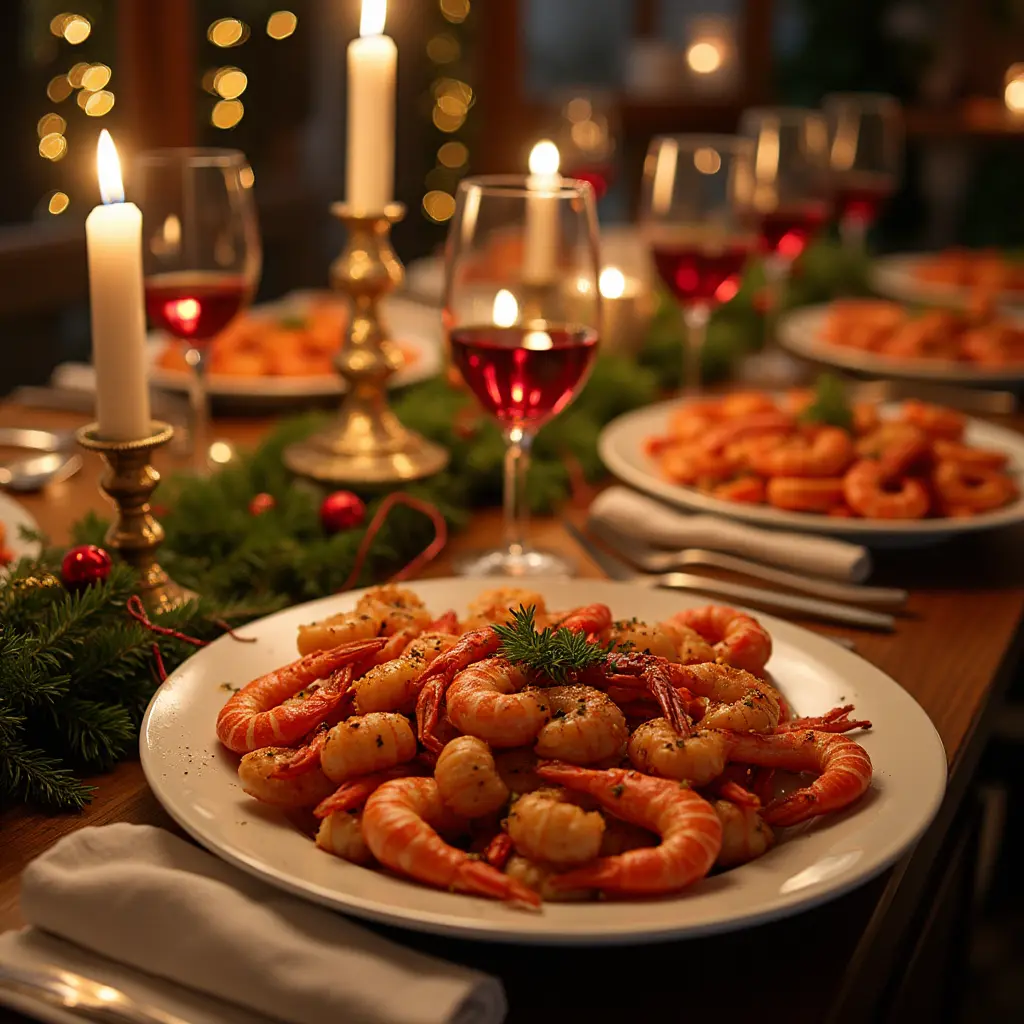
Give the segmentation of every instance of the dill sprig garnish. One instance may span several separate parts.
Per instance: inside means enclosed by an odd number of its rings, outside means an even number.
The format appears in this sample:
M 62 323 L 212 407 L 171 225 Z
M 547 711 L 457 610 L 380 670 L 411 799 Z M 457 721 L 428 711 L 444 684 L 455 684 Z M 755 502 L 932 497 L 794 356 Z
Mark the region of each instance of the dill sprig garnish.
M 502 641 L 498 653 L 511 663 L 544 675 L 559 684 L 570 683 L 577 673 L 605 663 L 609 655 L 619 649 L 613 642 L 605 645 L 588 642 L 586 634 L 562 627 L 552 630 L 549 626 L 540 632 L 536 629 L 534 605 L 527 608 L 521 606 L 517 611 L 513 611 L 511 623 L 492 627 Z

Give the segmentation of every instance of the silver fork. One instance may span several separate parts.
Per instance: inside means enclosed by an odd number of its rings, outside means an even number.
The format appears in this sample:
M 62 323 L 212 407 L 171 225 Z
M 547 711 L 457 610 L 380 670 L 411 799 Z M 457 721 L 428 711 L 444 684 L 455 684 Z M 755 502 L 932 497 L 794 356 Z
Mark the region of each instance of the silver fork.
M 895 588 L 873 587 L 856 584 L 846 584 L 818 578 L 800 575 L 735 556 L 698 548 L 690 548 L 674 551 L 663 551 L 633 537 L 627 537 L 605 523 L 589 521 L 589 529 L 633 565 L 645 572 L 660 574 L 694 566 L 712 567 L 744 574 L 754 578 L 805 593 L 837 601 L 877 607 L 897 608 L 905 604 L 909 596 L 906 590 Z

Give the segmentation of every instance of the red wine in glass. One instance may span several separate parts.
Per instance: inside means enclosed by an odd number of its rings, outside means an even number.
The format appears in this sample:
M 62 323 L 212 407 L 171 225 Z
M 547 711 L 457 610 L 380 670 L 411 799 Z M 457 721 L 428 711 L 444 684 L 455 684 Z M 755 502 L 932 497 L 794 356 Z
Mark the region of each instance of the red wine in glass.
M 243 276 L 216 272 L 180 272 L 155 275 L 145 278 L 145 297 L 147 313 L 152 324 L 162 328 L 174 336 L 191 343 L 208 341 L 222 331 L 248 300 L 249 285 Z
M 810 202 L 782 206 L 761 216 L 759 226 L 762 251 L 792 260 L 798 257 L 828 219 L 828 209 L 824 203 Z
M 546 325 L 541 328 L 520 326 L 506 327 L 485 325 L 455 328 L 449 334 L 452 361 L 482 405 L 505 427 L 535 430 L 567 406 L 586 377 L 596 352 L 598 334 L 593 329 L 566 325 Z
M 864 174 L 851 175 L 837 183 L 834 198 L 839 220 L 856 220 L 868 225 L 874 222 L 882 205 L 892 194 L 894 190 L 893 183 L 887 176 Z
M 564 177 L 585 181 L 591 185 L 598 201 L 603 197 L 614 182 L 616 171 L 614 164 L 608 163 L 583 164 L 569 167 L 563 172 Z
M 737 240 L 714 246 L 697 243 L 653 243 L 652 254 L 658 274 L 681 305 L 722 303 L 732 298 L 738 290 L 742 272 L 752 252 L 752 240 Z

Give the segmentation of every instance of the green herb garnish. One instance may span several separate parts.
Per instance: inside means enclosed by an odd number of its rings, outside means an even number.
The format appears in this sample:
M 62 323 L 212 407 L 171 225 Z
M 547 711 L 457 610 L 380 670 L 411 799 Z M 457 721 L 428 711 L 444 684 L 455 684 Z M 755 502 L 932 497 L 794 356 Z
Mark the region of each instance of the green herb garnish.
M 849 430 L 852 426 L 853 419 L 852 410 L 848 402 L 842 380 L 830 374 L 823 374 L 818 379 L 815 390 L 815 397 L 811 404 L 804 410 L 800 417 L 802 422 L 825 424 Z

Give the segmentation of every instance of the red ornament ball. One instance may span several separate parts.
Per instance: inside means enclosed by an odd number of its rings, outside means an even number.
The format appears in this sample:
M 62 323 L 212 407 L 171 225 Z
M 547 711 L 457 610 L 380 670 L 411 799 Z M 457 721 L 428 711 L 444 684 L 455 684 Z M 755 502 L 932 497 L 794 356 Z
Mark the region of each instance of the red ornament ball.
M 80 588 L 105 581 L 109 576 L 112 566 L 112 559 L 106 550 L 94 545 L 81 545 L 68 550 L 61 563 L 61 575 L 64 585 L 70 589 Z
M 348 491 L 337 491 L 328 495 L 322 502 L 319 514 L 322 527 L 327 533 L 334 533 L 361 526 L 365 519 L 366 509 L 364 504 L 358 496 Z
M 274 497 L 270 493 L 262 492 L 255 495 L 251 500 L 249 504 L 249 511 L 252 516 L 258 516 L 274 508 L 276 504 Z

